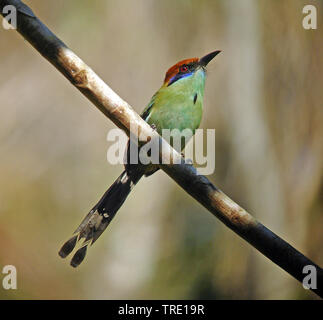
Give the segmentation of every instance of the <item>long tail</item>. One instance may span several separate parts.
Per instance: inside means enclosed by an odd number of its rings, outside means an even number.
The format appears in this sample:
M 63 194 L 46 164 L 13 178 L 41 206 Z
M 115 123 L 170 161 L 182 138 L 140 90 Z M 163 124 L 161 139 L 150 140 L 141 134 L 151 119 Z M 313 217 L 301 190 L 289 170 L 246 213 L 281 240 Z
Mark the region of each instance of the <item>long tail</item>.
M 78 241 L 83 238 L 85 239 L 74 255 L 71 261 L 71 266 L 76 267 L 84 260 L 88 245 L 94 243 L 100 236 L 107 227 L 115 215 L 126 199 L 134 185 L 138 182 L 143 175 L 143 172 L 131 172 L 131 175 L 125 170 L 110 187 L 105 193 L 100 200 L 86 216 L 74 233 L 74 236 L 67 241 L 62 247 L 59 252 L 59 255 L 63 258 L 67 257 L 72 252 Z

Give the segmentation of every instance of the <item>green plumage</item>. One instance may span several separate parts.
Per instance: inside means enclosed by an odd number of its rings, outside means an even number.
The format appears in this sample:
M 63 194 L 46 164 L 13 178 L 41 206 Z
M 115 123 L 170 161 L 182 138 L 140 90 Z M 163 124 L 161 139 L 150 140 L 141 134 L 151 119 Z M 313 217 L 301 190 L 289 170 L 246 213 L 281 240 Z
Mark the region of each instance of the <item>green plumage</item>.
M 142 115 L 143 119 L 151 125 L 155 126 L 157 131 L 161 136 L 162 132 L 162 129 L 177 129 L 181 131 L 188 129 L 190 129 L 194 135 L 196 129 L 199 127 L 202 117 L 205 80 L 205 72 L 203 68 L 200 68 L 191 75 L 178 80 L 169 86 L 165 84 L 160 88 L 152 98 L 150 102 L 143 112 Z M 182 149 L 186 146 L 182 145 Z

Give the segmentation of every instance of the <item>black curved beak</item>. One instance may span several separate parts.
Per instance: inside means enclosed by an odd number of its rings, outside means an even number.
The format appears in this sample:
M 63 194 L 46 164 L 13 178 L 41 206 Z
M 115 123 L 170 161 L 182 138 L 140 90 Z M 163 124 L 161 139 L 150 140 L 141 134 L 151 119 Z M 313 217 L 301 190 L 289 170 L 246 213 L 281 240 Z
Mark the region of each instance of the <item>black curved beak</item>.
M 221 52 L 221 50 L 217 50 L 215 51 L 210 53 L 206 55 L 199 60 L 199 64 L 203 67 L 206 67 L 209 62 L 217 55 Z

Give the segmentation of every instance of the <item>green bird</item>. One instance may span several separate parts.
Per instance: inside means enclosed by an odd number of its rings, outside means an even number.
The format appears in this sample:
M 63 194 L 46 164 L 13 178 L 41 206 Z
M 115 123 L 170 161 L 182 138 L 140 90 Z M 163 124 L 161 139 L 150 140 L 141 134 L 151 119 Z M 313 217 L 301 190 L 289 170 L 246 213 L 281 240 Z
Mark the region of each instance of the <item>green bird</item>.
M 206 65 L 221 51 L 217 50 L 208 54 L 200 59 L 196 58 L 184 59 L 168 69 L 163 84 L 159 90 L 155 93 L 147 107 L 146 107 L 140 116 L 149 124 L 161 135 L 163 129 L 177 129 L 181 132 L 186 129 L 190 129 L 191 135 L 194 135 L 195 131 L 199 126 L 201 121 L 203 109 L 203 101 L 206 73 Z M 157 165 L 130 164 L 129 142 L 127 152 L 127 160 L 125 165 L 125 169 L 117 179 L 104 194 L 97 204 L 93 207 L 76 230 L 73 237 L 66 242 L 59 251 L 59 255 L 64 258 L 71 253 L 79 240 L 85 239 L 74 255 L 71 261 L 71 266 L 76 267 L 82 262 L 85 257 L 88 245 L 94 243 L 107 227 L 115 215 L 126 199 L 135 184 L 144 176 L 149 176 L 158 170 Z M 180 152 L 184 147 L 188 139 L 183 139 L 180 144 Z

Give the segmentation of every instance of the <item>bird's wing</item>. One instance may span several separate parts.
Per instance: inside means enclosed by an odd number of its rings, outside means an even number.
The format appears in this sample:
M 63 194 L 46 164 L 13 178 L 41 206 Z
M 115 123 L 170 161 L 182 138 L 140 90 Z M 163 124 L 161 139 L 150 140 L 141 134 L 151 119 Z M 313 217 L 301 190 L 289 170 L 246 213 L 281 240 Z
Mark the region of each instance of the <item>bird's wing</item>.
M 158 92 L 156 92 L 152 97 L 149 103 L 146 107 L 141 114 L 141 118 L 147 122 L 152 110 L 152 108 L 155 102 L 156 97 Z

